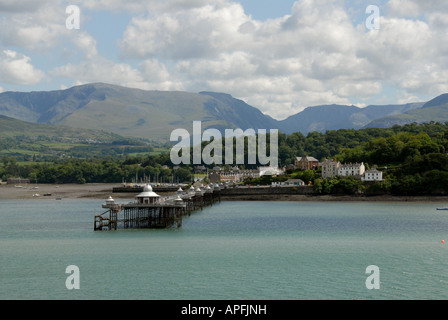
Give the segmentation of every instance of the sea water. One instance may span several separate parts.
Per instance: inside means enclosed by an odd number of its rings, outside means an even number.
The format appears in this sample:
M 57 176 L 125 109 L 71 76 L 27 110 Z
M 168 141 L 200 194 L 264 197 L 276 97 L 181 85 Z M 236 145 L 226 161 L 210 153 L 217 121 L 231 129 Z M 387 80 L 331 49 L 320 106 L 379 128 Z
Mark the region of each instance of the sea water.
M 101 204 L 105 201 L 86 199 L 33 199 L 29 200 L 0 200 L 0 299 L 88 299 L 213 300 L 298 300 L 358 299 L 367 300 L 392 299 L 448 299 L 448 211 L 437 211 L 438 203 L 380 202 L 221 202 L 185 217 L 181 228 L 136 230 L 94 231 L 94 213 L 102 213 Z M 67 270 L 67 266 L 76 266 L 78 270 L 79 289 L 69 289 L 67 282 L 74 275 Z M 369 289 L 370 277 L 369 265 L 377 267 L 376 279 L 378 289 Z

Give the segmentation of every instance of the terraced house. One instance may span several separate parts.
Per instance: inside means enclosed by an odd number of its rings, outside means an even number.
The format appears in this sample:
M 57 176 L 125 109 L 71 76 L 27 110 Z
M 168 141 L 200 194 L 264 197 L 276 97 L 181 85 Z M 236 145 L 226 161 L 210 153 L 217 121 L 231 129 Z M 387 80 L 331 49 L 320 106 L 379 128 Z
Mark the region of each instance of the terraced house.
M 363 162 L 361 163 L 353 163 L 345 164 L 341 165 L 338 169 L 338 176 L 346 177 L 351 176 L 357 177 L 361 177 L 364 175 L 365 171 L 365 166 Z

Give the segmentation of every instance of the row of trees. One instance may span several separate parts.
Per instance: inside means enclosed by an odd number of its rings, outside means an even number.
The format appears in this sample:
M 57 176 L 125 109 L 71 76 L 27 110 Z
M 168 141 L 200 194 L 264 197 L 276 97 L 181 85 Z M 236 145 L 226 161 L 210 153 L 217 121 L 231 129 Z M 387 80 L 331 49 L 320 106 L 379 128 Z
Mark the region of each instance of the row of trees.
M 59 161 L 52 163 L 36 163 L 29 165 L 18 164 L 16 160 L 9 159 L 3 159 L 3 165 L 0 169 L 0 176 L 4 179 L 11 177 L 18 177 L 29 178 L 32 182 L 37 181 L 41 183 L 116 183 L 124 181 L 128 182 L 145 180 L 153 182 L 178 182 L 191 181 L 193 171 L 193 167 L 185 167 L 174 170 L 152 161 L 148 162 L 144 165 L 140 163 L 131 163 L 134 161 L 107 159 L 70 159 Z
M 354 162 L 358 161 L 368 162 L 372 164 L 389 163 L 396 161 L 401 162 L 405 160 L 407 156 L 414 155 L 413 151 L 418 148 L 420 153 L 437 152 L 444 152 L 448 146 L 446 138 L 448 130 L 448 123 L 429 122 L 431 123 L 419 124 L 414 123 L 401 126 L 397 125 L 390 128 L 369 128 L 357 130 L 353 129 L 344 129 L 328 131 L 324 133 L 318 132 L 311 132 L 306 137 L 300 133 L 294 133 L 290 135 L 279 134 L 279 164 L 284 165 L 293 164 L 295 157 L 309 155 L 318 159 L 338 157 L 341 161 L 348 162 Z M 395 153 L 396 147 L 403 151 L 400 158 Z M 373 147 L 376 151 L 375 155 L 368 152 Z M 403 144 L 407 144 L 407 149 L 402 150 Z M 398 145 L 395 141 L 402 141 Z

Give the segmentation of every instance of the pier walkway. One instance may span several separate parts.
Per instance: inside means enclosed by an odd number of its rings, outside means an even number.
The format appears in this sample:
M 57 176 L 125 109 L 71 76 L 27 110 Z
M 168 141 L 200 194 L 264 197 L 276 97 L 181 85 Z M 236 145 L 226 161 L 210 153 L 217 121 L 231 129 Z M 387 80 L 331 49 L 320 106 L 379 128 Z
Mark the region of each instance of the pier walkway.
M 220 201 L 220 189 L 219 185 L 209 185 L 204 188 L 196 188 L 192 187 L 186 191 L 179 188 L 174 195 L 166 196 L 161 196 L 153 192 L 151 185 L 146 185 L 136 197 L 136 201 L 131 203 L 123 204 L 115 203 L 114 199 L 110 196 L 102 206 L 106 211 L 101 214 L 94 215 L 94 231 L 139 228 L 165 228 L 175 226 L 182 227 L 182 218 L 197 210 L 202 210 L 203 207 L 212 205 L 215 201 Z

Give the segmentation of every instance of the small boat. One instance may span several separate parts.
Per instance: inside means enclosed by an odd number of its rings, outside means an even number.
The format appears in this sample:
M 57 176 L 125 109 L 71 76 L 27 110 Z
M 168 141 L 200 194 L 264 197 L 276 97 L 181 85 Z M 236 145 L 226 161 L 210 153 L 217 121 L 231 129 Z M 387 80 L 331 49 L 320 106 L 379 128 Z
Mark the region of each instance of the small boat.
M 436 208 L 436 210 L 448 210 L 448 208 Z

